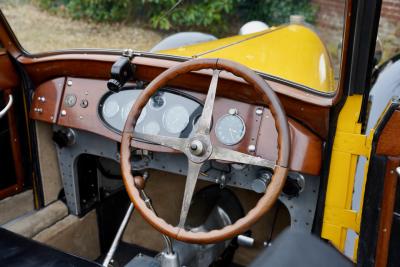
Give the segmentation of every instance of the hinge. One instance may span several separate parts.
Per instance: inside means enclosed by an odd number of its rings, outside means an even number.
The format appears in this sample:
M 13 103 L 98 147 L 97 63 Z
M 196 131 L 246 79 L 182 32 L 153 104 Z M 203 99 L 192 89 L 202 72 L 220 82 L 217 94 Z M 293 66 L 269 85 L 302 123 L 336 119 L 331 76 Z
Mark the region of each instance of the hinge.
M 335 138 L 333 149 L 339 151 L 362 156 L 369 157 L 371 149 L 371 143 L 369 139 L 372 135 L 371 134 L 367 136 L 365 135 L 353 133 L 343 132 L 337 132 Z
M 333 207 L 326 207 L 324 215 L 324 221 L 330 224 L 337 225 L 341 225 L 339 226 L 354 230 L 355 232 L 359 233 L 360 227 L 360 222 L 358 218 L 358 214 L 357 211 L 353 210 L 337 208 Z

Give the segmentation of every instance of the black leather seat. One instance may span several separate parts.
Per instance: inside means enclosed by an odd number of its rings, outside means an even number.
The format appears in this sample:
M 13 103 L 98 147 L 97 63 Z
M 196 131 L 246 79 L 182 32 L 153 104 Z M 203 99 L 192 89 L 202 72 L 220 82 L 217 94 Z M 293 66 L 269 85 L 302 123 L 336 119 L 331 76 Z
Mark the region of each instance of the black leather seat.
M 67 254 L 39 243 L 23 237 L 2 228 L 0 228 L 0 266 L 5 267 L 99 267 L 99 264 L 85 260 L 81 258 Z
M 274 241 L 270 247 L 266 248 L 264 252 L 249 266 L 252 267 L 314 267 L 354 267 L 353 263 L 335 248 L 318 238 L 308 233 L 298 232 L 291 230 L 287 230 Z

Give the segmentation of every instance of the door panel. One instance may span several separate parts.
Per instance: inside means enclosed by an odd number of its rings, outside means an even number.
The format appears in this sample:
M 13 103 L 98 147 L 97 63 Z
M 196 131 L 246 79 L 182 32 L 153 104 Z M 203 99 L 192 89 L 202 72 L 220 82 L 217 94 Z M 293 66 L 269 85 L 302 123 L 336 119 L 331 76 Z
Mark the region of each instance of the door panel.
M 22 120 L 18 120 L 17 117 L 18 106 L 21 106 L 21 93 L 18 91 L 19 87 L 18 77 L 8 55 L 4 50 L 0 50 L 0 110 L 3 110 L 9 101 L 9 95 L 12 95 L 14 100 L 12 106 L 2 118 L 0 118 L 0 168 L 1 172 L 0 179 L 0 199 L 10 196 L 19 192 L 23 189 L 24 181 L 24 170 L 21 152 L 21 141 L 18 129 L 21 128 L 20 123 L 24 121 L 22 116 Z
M 399 255 L 398 250 L 400 243 L 400 237 L 396 228 L 399 225 L 400 217 L 398 213 L 400 210 L 400 191 L 398 187 L 398 178 L 397 169 L 400 165 L 400 142 L 399 138 L 400 132 L 400 102 L 393 99 L 388 108 L 383 115 L 376 128 L 370 162 L 365 190 L 358 254 L 358 266 L 374 266 L 378 267 L 391 266 L 398 266 Z

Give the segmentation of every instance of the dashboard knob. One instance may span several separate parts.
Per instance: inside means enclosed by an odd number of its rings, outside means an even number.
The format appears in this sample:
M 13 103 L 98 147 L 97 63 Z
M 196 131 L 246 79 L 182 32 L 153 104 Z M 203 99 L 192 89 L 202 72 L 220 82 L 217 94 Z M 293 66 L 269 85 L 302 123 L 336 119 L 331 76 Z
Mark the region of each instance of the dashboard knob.
M 123 85 L 117 80 L 115 79 L 111 79 L 107 82 L 107 86 L 110 91 L 115 92 L 119 92 Z
M 61 129 L 53 133 L 53 137 L 52 138 L 53 140 L 58 146 L 60 148 L 66 147 L 75 144 L 76 139 L 76 135 L 74 131 L 71 129 Z
M 271 174 L 270 172 L 266 171 L 260 171 L 257 178 L 253 180 L 251 186 L 253 190 L 254 191 L 258 193 L 263 193 L 265 192 L 268 185 L 271 180 L 272 175 Z

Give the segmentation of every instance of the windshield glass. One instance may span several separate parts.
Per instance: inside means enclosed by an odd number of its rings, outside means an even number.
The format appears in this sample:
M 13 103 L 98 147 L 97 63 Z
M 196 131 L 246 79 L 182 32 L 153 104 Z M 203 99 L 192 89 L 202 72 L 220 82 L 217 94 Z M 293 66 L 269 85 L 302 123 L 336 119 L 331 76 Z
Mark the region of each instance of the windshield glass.
M 225 58 L 236 61 L 262 73 L 299 84 L 312 89 L 327 93 L 335 91 L 338 78 L 340 58 L 340 46 L 343 31 L 345 0 L 155 0 L 98 0 L 94 1 L 78 0 L 25 0 L 16 1 L 0 0 L 0 7 L 24 49 L 33 54 L 55 50 L 78 48 L 112 48 L 121 49 L 130 48 L 137 51 L 145 51 L 191 58 L 212 57 Z

